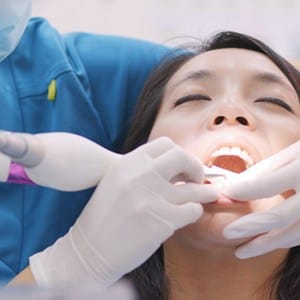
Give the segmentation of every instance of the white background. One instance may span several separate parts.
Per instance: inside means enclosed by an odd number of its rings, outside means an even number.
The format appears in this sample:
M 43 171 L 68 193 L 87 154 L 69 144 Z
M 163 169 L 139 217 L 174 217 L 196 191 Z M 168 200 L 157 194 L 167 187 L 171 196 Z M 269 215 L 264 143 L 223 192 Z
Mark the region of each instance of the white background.
M 86 31 L 104 34 L 125 35 L 160 42 L 179 36 L 194 36 L 204 38 L 209 34 L 222 30 L 234 30 L 250 34 L 261 39 L 287 58 L 300 57 L 300 0 L 252 0 L 248 1 L 238 0 L 135 0 L 33 0 L 33 16 L 45 16 L 60 32 L 77 31 Z

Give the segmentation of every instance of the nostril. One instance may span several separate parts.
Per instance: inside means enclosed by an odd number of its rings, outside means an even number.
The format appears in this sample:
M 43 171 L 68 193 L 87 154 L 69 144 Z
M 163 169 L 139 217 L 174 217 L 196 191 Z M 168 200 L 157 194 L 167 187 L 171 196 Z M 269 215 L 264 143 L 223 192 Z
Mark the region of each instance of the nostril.
M 216 124 L 214 125 L 219 125 L 220 124 L 224 121 L 225 117 L 223 116 L 220 116 L 216 117 L 214 123 Z
M 236 117 L 236 119 L 239 123 L 243 125 L 248 126 L 249 124 L 246 118 L 242 117 L 238 116 L 240 117 Z

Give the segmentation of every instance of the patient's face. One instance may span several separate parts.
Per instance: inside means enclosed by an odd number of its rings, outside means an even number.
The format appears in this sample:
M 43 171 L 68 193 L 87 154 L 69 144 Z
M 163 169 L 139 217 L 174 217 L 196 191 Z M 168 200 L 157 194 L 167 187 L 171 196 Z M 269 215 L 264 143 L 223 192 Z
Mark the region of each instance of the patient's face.
M 236 172 L 240 172 L 259 161 L 275 153 L 299 139 L 300 135 L 300 107 L 296 92 L 286 77 L 274 63 L 262 54 L 252 51 L 232 48 L 210 51 L 199 55 L 188 62 L 176 72 L 167 84 L 163 102 L 150 136 L 149 140 L 162 136 L 167 136 L 208 165 L 214 164 Z M 199 247 L 213 245 L 237 245 L 242 241 L 226 241 L 222 235 L 222 231 L 225 226 L 243 215 L 253 212 L 264 210 L 275 205 L 284 200 L 283 196 L 279 195 L 268 199 L 260 199 L 243 204 L 236 202 L 219 201 L 215 203 L 204 205 L 205 213 L 199 221 L 178 231 L 174 237 L 181 241 L 188 242 Z

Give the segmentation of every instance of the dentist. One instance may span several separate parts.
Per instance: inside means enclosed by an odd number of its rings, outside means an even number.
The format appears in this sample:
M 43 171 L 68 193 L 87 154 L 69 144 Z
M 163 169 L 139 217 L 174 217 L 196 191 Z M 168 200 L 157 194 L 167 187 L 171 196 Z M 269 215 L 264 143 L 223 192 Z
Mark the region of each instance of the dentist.
M 30 0 L 0 0 L 0 130 L 34 133 L 60 131 L 80 135 L 113 152 L 119 152 L 128 127 L 128 119 L 131 115 L 138 95 L 146 78 L 155 65 L 169 51 L 166 47 L 149 42 L 125 38 L 84 33 L 59 34 L 44 18 L 34 18 L 29 20 L 31 4 Z M 29 257 L 46 249 L 67 233 L 74 224 L 91 197 L 100 199 L 91 188 L 76 192 L 63 192 L 55 189 L 32 186 L 14 185 L 2 183 L 0 189 L 0 230 L 1 234 L 0 253 L 0 281 L 5 284 L 15 278 L 17 282 L 27 271 L 30 275 Z M 110 275 L 100 270 L 106 267 L 92 260 L 89 265 L 97 268 L 93 272 L 100 278 L 102 273 L 103 286 L 122 275 L 121 271 L 112 268 Z M 182 213 L 182 217 L 170 223 L 176 228 L 194 220 L 201 212 L 198 204 L 196 208 L 190 207 Z M 98 227 L 85 224 L 83 231 L 95 245 L 94 236 L 99 236 L 103 231 L 114 233 L 113 229 L 107 230 L 108 224 Z M 68 263 L 66 258 L 71 258 L 68 251 L 70 239 L 64 239 L 58 244 L 65 244 L 66 251 L 56 252 L 59 257 L 57 264 Z M 120 212 L 117 208 L 115 212 L 109 215 L 111 224 L 116 224 L 116 220 L 121 220 Z M 35 272 L 35 280 L 40 283 L 44 277 Z M 98 211 L 92 212 L 96 215 L 90 218 L 85 211 L 86 220 L 95 220 Z M 39 266 L 40 274 L 46 274 L 47 265 L 44 269 Z M 198 165 L 200 176 L 202 168 Z M 120 265 L 121 270 L 128 267 Z M 107 265 L 112 262 L 107 258 Z M 73 269 L 68 269 L 71 275 Z M 117 235 L 114 241 L 118 242 Z

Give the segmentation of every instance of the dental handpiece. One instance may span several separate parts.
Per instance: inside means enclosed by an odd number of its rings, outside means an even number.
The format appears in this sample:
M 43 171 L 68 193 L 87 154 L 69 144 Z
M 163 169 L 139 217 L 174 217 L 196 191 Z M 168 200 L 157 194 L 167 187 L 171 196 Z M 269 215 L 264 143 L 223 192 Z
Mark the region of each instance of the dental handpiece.
M 31 142 L 30 152 L 26 138 L 32 137 L 30 135 L 14 133 L 4 131 L 0 131 L 0 146 L 1 154 L 0 152 L 1 173 L 0 180 L 5 181 L 10 183 L 27 184 L 35 184 L 27 175 L 24 168 L 27 167 L 33 167 L 37 165 L 42 161 L 44 154 L 44 150 L 42 144 L 37 141 L 33 139 Z M 23 165 L 17 164 L 19 160 Z
M 23 133 L 22 134 L 3 131 L 1 131 L 0 136 L 0 149 L 2 153 L 8 155 L 15 163 L 19 162 L 25 167 L 34 167 L 40 164 L 45 155 L 45 151 L 42 143 L 32 135 Z M 30 140 L 30 149 L 28 144 Z
M 64 191 L 75 191 L 82 190 L 96 186 L 102 178 L 111 162 L 118 158 L 119 154 L 114 153 L 102 147 L 91 140 L 75 134 L 63 132 L 58 132 L 35 134 L 15 133 L 0 131 L 0 161 L 1 167 L 5 164 L 5 170 L 1 168 L 0 177 L 0 181 L 5 182 L 11 182 L 25 184 L 34 184 L 52 188 Z M 5 163 L 1 162 L 2 157 Z

